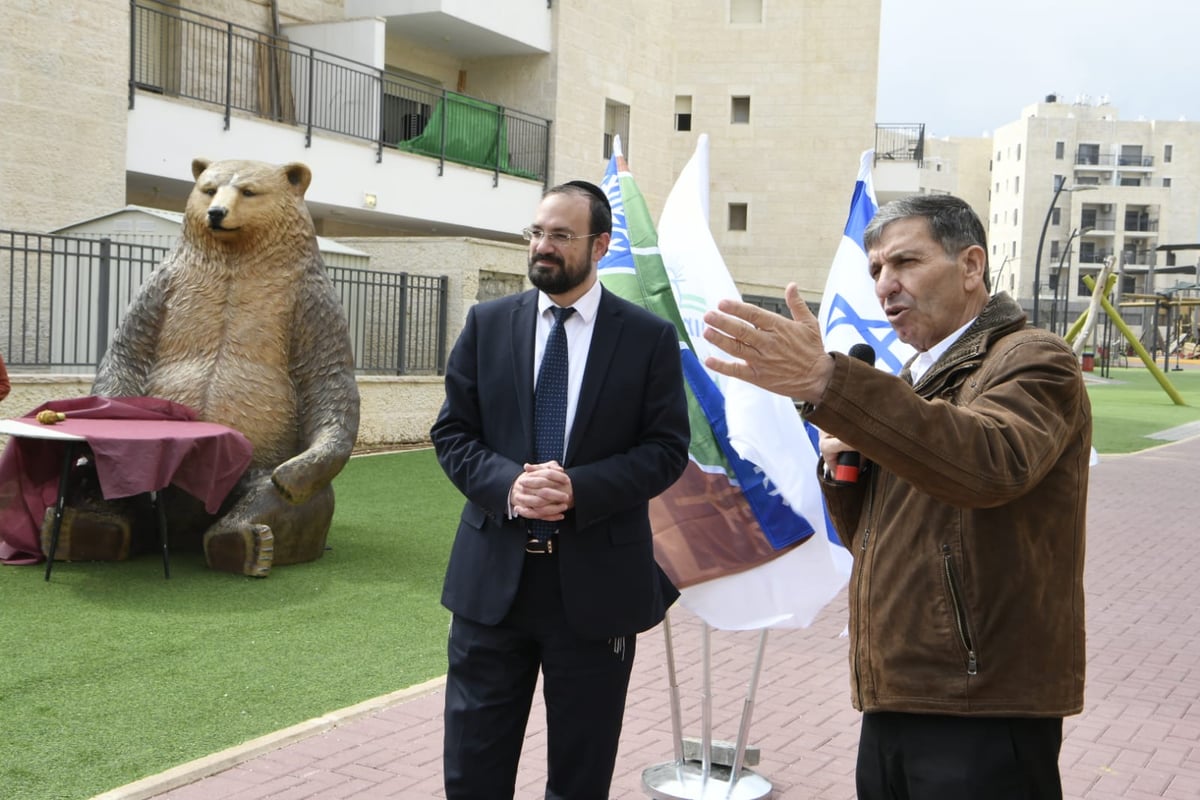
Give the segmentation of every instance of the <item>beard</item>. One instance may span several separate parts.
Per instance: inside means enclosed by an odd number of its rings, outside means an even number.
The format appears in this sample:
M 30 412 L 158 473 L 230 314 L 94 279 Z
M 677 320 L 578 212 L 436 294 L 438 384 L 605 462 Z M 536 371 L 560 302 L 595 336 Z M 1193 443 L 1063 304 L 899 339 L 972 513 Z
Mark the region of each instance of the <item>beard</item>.
M 586 258 L 570 264 L 563 256 L 556 254 L 538 254 L 530 257 L 528 264 L 528 276 L 531 283 L 537 288 L 549 295 L 561 295 L 581 285 L 591 273 L 591 264 Z

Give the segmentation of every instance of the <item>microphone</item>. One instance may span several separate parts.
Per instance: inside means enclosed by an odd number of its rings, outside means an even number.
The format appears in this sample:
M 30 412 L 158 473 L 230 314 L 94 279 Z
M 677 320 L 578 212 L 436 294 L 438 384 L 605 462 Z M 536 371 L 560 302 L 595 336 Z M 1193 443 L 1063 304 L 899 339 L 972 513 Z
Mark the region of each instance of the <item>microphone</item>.
M 833 476 L 833 482 L 840 484 L 855 484 L 859 479 L 861 463 L 861 455 L 853 450 L 839 453 Z M 876 359 L 876 355 L 872 346 L 864 343 L 858 343 L 851 347 L 848 356 L 873 365 Z

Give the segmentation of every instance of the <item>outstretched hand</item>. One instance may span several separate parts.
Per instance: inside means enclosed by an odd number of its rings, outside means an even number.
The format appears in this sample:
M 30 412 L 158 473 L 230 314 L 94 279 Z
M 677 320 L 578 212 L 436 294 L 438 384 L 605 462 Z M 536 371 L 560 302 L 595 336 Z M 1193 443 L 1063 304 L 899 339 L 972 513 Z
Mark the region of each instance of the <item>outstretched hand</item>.
M 707 312 L 703 318 L 707 326 L 703 334 L 705 339 L 719 349 L 738 360 L 725 360 L 709 356 L 705 361 L 706 366 L 718 373 L 746 381 L 778 394 L 814 403 L 822 396 L 833 371 L 833 362 L 824 349 L 817 321 L 801 298 L 795 283 L 786 288 L 785 297 L 792 319 L 740 301 L 721 300 L 717 310 Z

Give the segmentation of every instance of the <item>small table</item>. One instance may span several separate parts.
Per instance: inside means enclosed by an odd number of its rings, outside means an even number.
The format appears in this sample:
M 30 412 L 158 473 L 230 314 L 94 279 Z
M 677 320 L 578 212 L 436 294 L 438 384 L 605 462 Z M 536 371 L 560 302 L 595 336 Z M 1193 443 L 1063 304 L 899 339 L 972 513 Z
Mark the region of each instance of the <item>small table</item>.
M 165 576 L 170 577 L 165 513 L 158 493 L 171 483 L 202 500 L 208 513 L 214 513 L 249 465 L 253 448 L 242 433 L 219 424 L 186 419 L 121 417 L 116 418 L 88 417 L 89 410 L 80 398 L 52 404 L 57 409 L 66 409 L 67 419 L 52 425 L 41 424 L 31 417 L 0 420 L 0 433 L 14 437 L 0 458 L 0 484 L 9 487 L 20 485 L 20 498 L 11 498 L 0 514 L 0 541 L 8 555 L 24 553 L 35 564 L 41 551 L 38 529 L 49 503 L 44 502 L 57 477 L 57 489 L 46 570 L 46 581 L 52 572 L 71 472 L 83 443 L 91 449 L 103 497 L 109 499 L 149 494 L 157 516 Z M 116 405 L 121 400 L 102 398 L 102 404 Z

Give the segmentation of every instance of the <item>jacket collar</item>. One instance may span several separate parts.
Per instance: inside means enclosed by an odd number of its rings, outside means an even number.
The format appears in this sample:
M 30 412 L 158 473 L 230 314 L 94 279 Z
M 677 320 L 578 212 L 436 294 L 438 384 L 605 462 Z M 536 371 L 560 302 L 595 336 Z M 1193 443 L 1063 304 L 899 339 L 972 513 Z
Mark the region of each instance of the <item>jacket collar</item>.
M 978 360 L 985 353 L 992 342 L 1014 331 L 1025 327 L 1026 315 L 1019 305 L 1005 292 L 1000 292 L 992 297 L 970 327 L 963 334 L 925 374 L 916 387 L 930 387 L 940 382 L 943 376 L 963 363 Z M 901 376 L 909 374 L 910 359 Z

